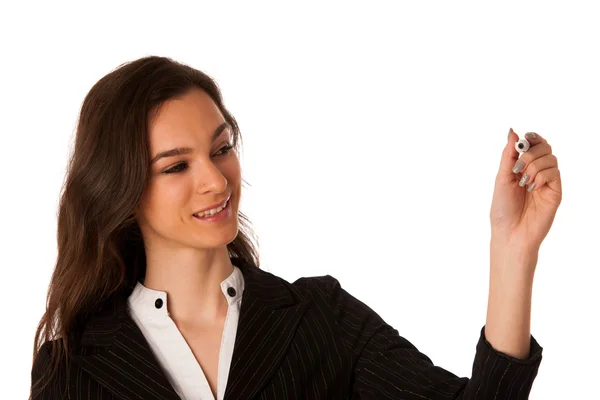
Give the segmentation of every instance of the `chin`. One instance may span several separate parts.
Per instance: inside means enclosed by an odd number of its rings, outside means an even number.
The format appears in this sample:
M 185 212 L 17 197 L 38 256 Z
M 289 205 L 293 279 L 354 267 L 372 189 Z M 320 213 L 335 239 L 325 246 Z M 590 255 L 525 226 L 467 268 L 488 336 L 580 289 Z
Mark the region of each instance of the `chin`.
M 229 235 L 223 240 L 222 241 L 222 245 L 226 246 L 227 245 L 234 241 L 237 236 L 238 232 L 238 227 L 236 222 L 235 227 L 235 231 L 233 228 L 231 231 Z
M 228 245 L 229 244 L 234 241 L 237 236 L 238 232 L 238 226 L 237 222 L 235 223 L 227 224 L 227 226 L 220 227 L 219 229 L 215 229 L 211 230 L 208 229 L 201 232 L 197 232 L 193 237 L 194 237 L 196 243 L 202 243 L 201 247 L 212 248 L 216 248 Z

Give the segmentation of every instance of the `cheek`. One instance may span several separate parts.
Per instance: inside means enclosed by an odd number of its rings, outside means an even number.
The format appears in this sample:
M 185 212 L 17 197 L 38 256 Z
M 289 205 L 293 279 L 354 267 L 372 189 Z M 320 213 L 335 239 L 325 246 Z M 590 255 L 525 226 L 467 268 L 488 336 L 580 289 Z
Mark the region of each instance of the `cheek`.
M 170 211 L 176 212 L 181 209 L 182 203 L 184 205 L 191 189 L 191 184 L 185 179 L 169 180 L 165 180 L 159 184 L 155 184 L 150 187 L 145 197 L 143 205 L 143 211 L 149 220 L 156 220 L 164 218 L 169 218 Z
M 226 178 L 228 182 L 231 186 L 237 186 L 233 188 L 235 191 L 241 180 L 241 172 L 239 160 L 236 155 L 232 155 L 231 158 L 221 165 L 221 172 Z
M 220 169 L 222 174 L 227 180 L 228 189 L 232 194 L 234 198 L 234 202 L 232 204 L 234 210 L 236 213 L 239 207 L 241 192 L 241 171 L 239 161 L 237 156 L 233 156 L 222 164 Z

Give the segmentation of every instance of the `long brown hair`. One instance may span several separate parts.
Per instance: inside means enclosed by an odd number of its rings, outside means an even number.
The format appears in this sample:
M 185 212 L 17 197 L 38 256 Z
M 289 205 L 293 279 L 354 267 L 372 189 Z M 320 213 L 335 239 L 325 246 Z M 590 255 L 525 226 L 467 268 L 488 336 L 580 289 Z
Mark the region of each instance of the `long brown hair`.
M 165 57 L 149 56 L 119 66 L 98 81 L 87 94 L 81 107 L 76 133 L 74 149 L 69 161 L 59 205 L 57 233 L 58 255 L 47 293 L 46 308 L 35 333 L 33 360 L 38 356 L 41 344 L 51 340 L 50 372 L 44 385 L 40 385 L 44 379 L 32 383 L 32 393 L 40 391 L 48 383 L 61 366 L 69 370 L 69 354 L 77 339 L 77 334 L 91 315 L 114 296 L 133 286 L 145 273 L 145 253 L 140 229 L 133 215 L 149 178 L 148 122 L 165 101 L 183 95 L 192 88 L 200 88 L 210 95 L 231 127 L 235 150 L 239 151 L 241 136 L 237 122 L 224 106 L 220 90 L 213 79 L 199 70 Z M 235 257 L 244 265 L 259 268 L 258 244 L 247 217 L 239 211 L 239 230 L 237 236 L 227 247 L 230 257 Z

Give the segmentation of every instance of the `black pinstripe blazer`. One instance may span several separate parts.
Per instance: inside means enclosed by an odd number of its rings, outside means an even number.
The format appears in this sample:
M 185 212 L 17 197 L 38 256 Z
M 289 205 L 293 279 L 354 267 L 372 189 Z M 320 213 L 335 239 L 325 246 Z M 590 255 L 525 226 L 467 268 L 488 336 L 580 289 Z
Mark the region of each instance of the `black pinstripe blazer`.
M 368 307 L 345 291 L 332 276 L 301 278 L 292 284 L 263 270 L 243 266 L 232 260 L 243 271 L 245 286 L 225 399 L 439 399 L 527 399 L 542 358 L 542 349 L 532 335 L 530 357 L 523 361 L 495 351 L 485 339 L 483 327 L 477 344 L 471 379 L 457 376 L 437 366 Z M 126 399 L 175 400 L 179 398 L 164 374 L 142 333 L 128 314 L 125 295 L 110 307 L 94 315 L 82 332 L 68 371 L 69 381 L 68 386 L 63 372 L 44 393 L 34 394 L 33 399 Z M 45 342 L 32 367 L 32 381 L 48 366 L 49 342 Z

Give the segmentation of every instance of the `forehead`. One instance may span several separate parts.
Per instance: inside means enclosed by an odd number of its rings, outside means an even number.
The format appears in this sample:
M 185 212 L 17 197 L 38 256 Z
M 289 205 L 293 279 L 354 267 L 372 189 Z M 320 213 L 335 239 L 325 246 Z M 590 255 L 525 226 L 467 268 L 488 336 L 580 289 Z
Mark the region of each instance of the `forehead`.
M 211 136 L 217 126 L 221 125 L 225 120 L 217 106 L 209 95 L 200 89 L 195 88 L 180 97 L 165 101 L 158 111 L 149 122 L 148 132 L 151 151 L 164 146 L 174 145 L 183 140 L 192 140 L 211 141 Z

